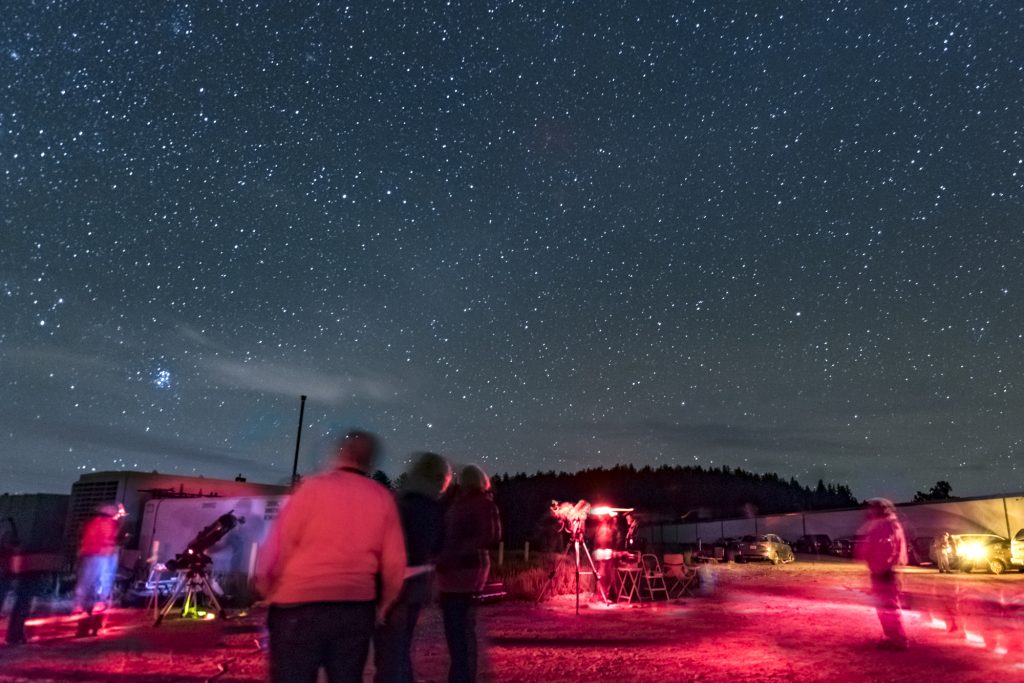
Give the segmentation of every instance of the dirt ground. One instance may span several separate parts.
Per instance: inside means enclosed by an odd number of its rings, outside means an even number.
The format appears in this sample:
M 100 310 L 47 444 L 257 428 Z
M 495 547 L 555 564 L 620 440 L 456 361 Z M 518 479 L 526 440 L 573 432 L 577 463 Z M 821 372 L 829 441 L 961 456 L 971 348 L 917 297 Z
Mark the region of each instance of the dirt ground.
M 877 649 L 881 631 L 868 594 L 864 567 L 846 561 L 810 561 L 804 558 L 785 566 L 724 564 L 708 568 L 706 583 L 696 596 L 639 606 L 602 607 L 585 601 L 577 617 L 571 595 L 541 604 L 506 602 L 480 607 L 481 679 L 488 681 L 789 681 L 954 681 L 961 683 L 1024 680 L 1024 574 L 939 575 L 934 569 L 908 569 L 903 580 L 909 607 L 903 618 L 913 646 L 903 653 Z M 265 681 L 267 656 L 257 648 L 265 637 L 261 610 L 211 622 L 170 618 L 155 629 L 142 610 L 112 610 L 108 628 L 97 639 L 74 639 L 72 626 L 59 622 L 35 626 L 30 644 L 14 647 L 0 646 L 0 681 L 108 681 L 114 683 L 192 681 Z M 445 681 L 447 658 L 439 615 L 435 608 L 424 615 L 414 653 L 418 681 Z

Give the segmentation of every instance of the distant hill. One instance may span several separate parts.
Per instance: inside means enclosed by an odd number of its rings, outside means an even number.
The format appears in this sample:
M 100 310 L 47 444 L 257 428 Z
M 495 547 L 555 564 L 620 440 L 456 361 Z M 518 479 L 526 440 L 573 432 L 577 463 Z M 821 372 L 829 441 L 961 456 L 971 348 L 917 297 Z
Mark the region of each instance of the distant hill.
M 688 520 L 713 517 L 730 517 L 852 507 L 859 505 L 847 486 L 819 481 L 815 488 L 803 486 L 793 478 L 786 480 L 773 473 L 758 474 L 727 467 L 713 468 L 668 466 L 635 468 L 631 465 L 589 469 L 574 473 L 539 472 L 535 474 L 497 475 L 493 480 L 495 499 L 501 511 L 506 545 L 515 548 L 527 540 L 542 541 L 550 526 L 548 509 L 552 500 L 574 502 L 583 498 L 591 503 L 635 508 L 649 519 L 675 521 L 686 515 Z

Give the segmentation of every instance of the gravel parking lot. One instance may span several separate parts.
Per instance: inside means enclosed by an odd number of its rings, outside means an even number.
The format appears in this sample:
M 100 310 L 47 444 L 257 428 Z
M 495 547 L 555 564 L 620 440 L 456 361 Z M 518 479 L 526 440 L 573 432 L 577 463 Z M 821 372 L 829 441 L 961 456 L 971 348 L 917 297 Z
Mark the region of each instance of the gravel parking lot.
M 929 568 L 909 568 L 904 576 L 909 608 L 904 617 L 913 646 L 906 652 L 879 651 L 880 628 L 869 598 L 864 567 L 852 562 L 802 557 L 789 565 L 727 564 L 708 567 L 710 580 L 697 596 L 669 602 L 607 608 L 587 602 L 577 617 L 571 595 L 540 604 L 507 602 L 481 607 L 481 629 L 486 635 L 481 679 L 496 681 L 792 681 L 897 681 L 954 680 L 960 682 L 1024 679 L 1024 573 L 941 575 Z M 0 681 L 203 681 L 219 674 L 218 681 L 265 681 L 265 654 L 255 648 L 262 636 L 262 613 L 258 610 L 223 621 L 169 620 L 156 629 L 139 609 L 112 612 L 109 629 L 97 639 L 73 639 L 71 627 L 54 622 L 36 628 L 34 641 L 18 648 L 0 648 Z M 430 609 L 423 619 L 414 657 L 420 681 L 445 681 L 447 660 L 438 612 Z

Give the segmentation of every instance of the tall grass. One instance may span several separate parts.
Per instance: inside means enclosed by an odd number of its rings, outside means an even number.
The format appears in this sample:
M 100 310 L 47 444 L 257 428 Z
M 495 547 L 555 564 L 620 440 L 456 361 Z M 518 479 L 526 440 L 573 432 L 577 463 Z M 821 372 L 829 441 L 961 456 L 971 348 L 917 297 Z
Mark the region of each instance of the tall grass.
M 570 594 L 575 593 L 575 578 L 574 559 L 570 556 L 566 556 L 563 562 L 563 553 L 536 553 L 531 555 L 529 562 L 524 561 L 521 557 L 506 556 L 503 566 L 492 565 L 492 576 L 503 581 L 509 599 L 536 600 L 555 571 L 551 589 L 546 596 Z M 585 592 L 592 592 L 595 588 L 593 575 L 580 575 L 580 591 Z

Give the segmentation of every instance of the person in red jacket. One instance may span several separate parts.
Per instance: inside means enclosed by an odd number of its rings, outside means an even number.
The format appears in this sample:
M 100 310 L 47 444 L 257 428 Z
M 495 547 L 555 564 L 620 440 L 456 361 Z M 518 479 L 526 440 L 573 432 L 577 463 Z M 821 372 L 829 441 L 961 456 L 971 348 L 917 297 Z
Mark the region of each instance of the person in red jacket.
M 99 506 L 97 514 L 84 524 L 78 555 L 78 568 L 75 595 L 76 611 L 80 610 L 91 615 L 94 609 L 105 610 L 109 605 L 112 589 L 117 567 L 119 520 L 125 516 L 124 508 L 119 504 L 110 503 Z
M 498 510 L 490 495 L 490 480 L 481 468 L 471 465 L 462 470 L 458 479 L 459 491 L 446 514 L 444 542 L 437 564 L 437 575 L 445 633 L 450 657 L 449 683 L 471 683 L 477 679 L 477 646 L 474 597 L 483 589 L 489 575 L 490 565 L 488 550 L 500 540 L 501 528 Z

